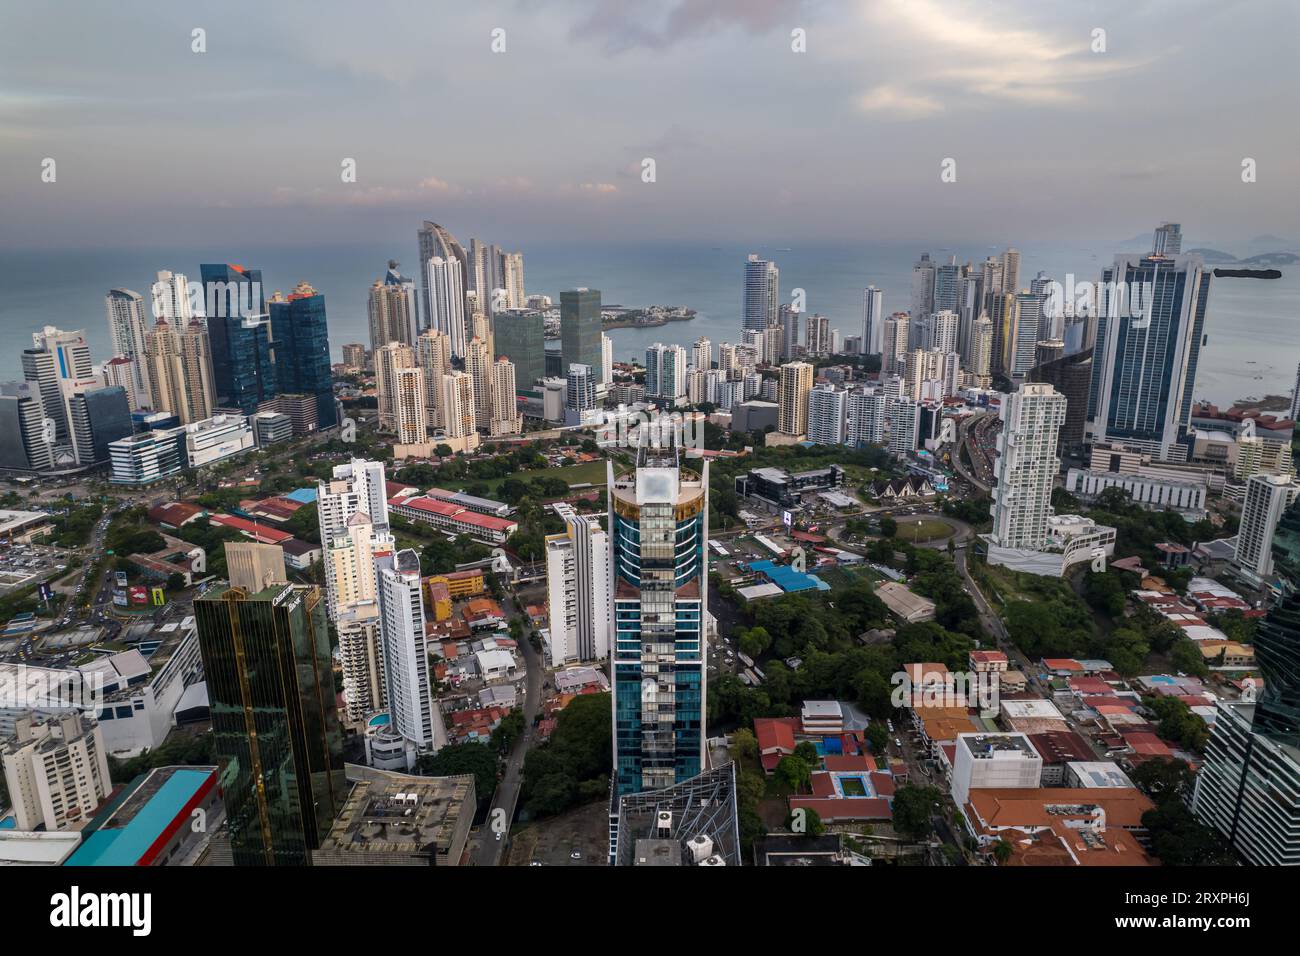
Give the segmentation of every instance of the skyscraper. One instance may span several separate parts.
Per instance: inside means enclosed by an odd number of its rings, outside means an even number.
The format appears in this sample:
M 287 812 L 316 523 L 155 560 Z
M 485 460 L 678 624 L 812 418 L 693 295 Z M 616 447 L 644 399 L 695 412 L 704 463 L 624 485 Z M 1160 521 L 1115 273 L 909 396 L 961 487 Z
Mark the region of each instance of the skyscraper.
M 1256 587 L 1265 587 L 1274 573 L 1273 539 L 1280 520 L 1300 493 L 1300 487 L 1290 475 L 1257 474 L 1250 477 L 1247 482 L 1233 562 L 1241 574 Z
M 22 472 L 50 470 L 54 465 L 53 436 L 46 433 L 44 409 L 39 392 L 28 382 L 0 383 L 0 462 L 6 468 Z
M 813 387 L 809 395 L 807 439 L 813 443 L 826 445 L 844 443 L 844 431 L 847 393 L 828 383 L 822 383 Z
M 374 282 L 370 288 L 367 306 L 371 352 L 394 341 L 414 346 L 420 325 L 418 301 L 414 279 L 400 275 L 398 271 L 399 262 L 389 259 L 387 272 L 383 278 Z
M 447 259 L 436 256 L 426 262 L 426 288 L 429 311 L 427 327 L 435 329 L 448 336 L 453 357 L 463 359 L 466 353 L 467 334 L 462 264 L 456 259 Z
M 85 380 L 94 377 L 89 348 L 81 331 L 67 332 L 47 325 L 43 330 L 32 334 L 33 346 L 22 353 L 21 360 L 25 379 L 40 395 L 45 415 L 53 424 L 53 438 L 59 441 L 66 440 L 69 434 L 62 382 L 66 380 Z
M 315 396 L 317 427 L 321 429 L 334 428 L 338 423 L 337 406 L 334 398 L 326 313 L 324 296 L 306 282 L 300 282 L 288 297 L 276 292 L 269 304 L 271 325 L 274 337 L 278 392 Z
M 861 354 L 880 354 L 882 350 L 881 345 L 884 318 L 883 307 L 883 292 L 870 284 L 863 292 L 863 322 L 860 343 Z
M 886 440 L 886 421 L 885 406 L 886 398 L 882 389 L 871 387 L 861 387 L 849 393 L 846 400 L 844 443 L 851 447 L 858 448 L 871 444 L 883 444 Z
M 518 411 L 515 366 L 506 357 L 502 357 L 492 364 L 490 372 L 490 406 L 491 412 L 488 423 L 488 433 L 493 436 L 511 435 L 522 431 L 522 419 Z
M 166 319 L 170 323 L 181 325 L 196 317 L 190 297 L 187 277 L 183 274 L 162 270 L 157 272 L 155 281 L 151 287 L 151 304 L 153 320 Z
M 691 350 L 691 364 L 694 368 L 705 370 L 712 368 L 713 356 L 712 342 L 706 337 L 701 336 L 693 344 Z
M 377 349 L 374 355 L 376 377 L 377 411 L 378 423 L 380 430 L 392 432 L 396 429 L 396 408 L 395 401 L 397 382 L 397 373 L 399 369 L 414 367 L 416 363 L 415 351 L 409 346 L 399 343 L 391 343 Z
M 124 357 L 131 360 L 132 393 L 138 402 L 144 402 L 139 407 L 152 407 L 148 404 L 151 394 L 145 357 L 145 337 L 147 326 L 144 299 L 136 292 L 125 289 L 111 289 L 105 296 L 106 309 L 112 347 L 114 357 Z
M 432 319 L 434 313 L 432 301 L 431 276 L 428 266 L 431 259 L 455 260 L 459 265 L 459 272 L 462 278 L 462 297 L 464 289 L 464 278 L 470 274 L 470 264 L 464 249 L 449 231 L 436 223 L 425 220 L 417 233 L 419 273 L 423 283 L 423 328 L 436 326 Z M 460 309 L 464 309 L 463 300 Z M 463 338 L 458 340 L 463 344 Z
M 537 380 L 545 377 L 545 322 L 543 313 L 538 309 L 512 308 L 496 313 L 494 317 L 495 333 L 495 351 L 498 356 L 506 356 L 515 366 L 518 385 L 523 391 L 536 389 Z
M 582 422 L 586 414 L 596 408 L 596 376 L 590 366 L 575 363 L 568 367 L 566 386 L 565 416 L 566 424 L 578 424 Z
M 775 263 L 761 258 L 756 254 L 750 254 L 746 260 L 743 312 L 743 329 L 762 329 L 778 323 L 778 307 L 780 303 L 779 282 L 779 270 Z
M 608 462 L 609 522 L 614 599 L 614 641 L 611 649 L 614 702 L 614 796 L 671 786 L 697 775 L 704 769 L 706 686 L 704 669 L 708 588 L 706 549 L 708 506 L 708 460 L 702 460 L 698 473 L 683 466 L 680 436 L 671 428 L 648 424 L 638 429 L 636 469 L 616 476 L 613 462 Z
M 469 374 L 461 371 L 454 371 L 443 377 L 442 402 L 440 408 L 440 426 L 448 438 L 466 438 L 475 432 L 476 412 L 473 379 Z
M 561 349 L 565 368 L 575 364 L 589 366 L 598 381 L 603 367 L 603 360 L 601 344 L 602 321 L 601 316 L 601 292 L 595 289 L 577 288 L 561 292 Z
M 427 647 L 419 558 L 413 549 L 375 555 L 379 597 L 380 623 L 388 702 L 391 719 L 390 727 L 413 746 L 414 753 L 408 757 L 408 767 L 413 766 L 415 754 L 435 752 L 447 743 L 446 729 L 435 697 Z
M 1254 643 L 1256 663 L 1263 676 L 1262 691 L 1249 681 L 1240 700 L 1219 702 L 1204 762 L 1197 776 L 1192 806 L 1198 819 L 1217 830 L 1251 865 L 1300 865 L 1300 626 L 1300 505 L 1294 503 L 1279 521 L 1272 542 L 1273 561 L 1280 578 L 1280 593 L 1258 625 Z
M 228 541 L 223 544 L 230 585 L 250 593 L 256 593 L 273 585 L 287 583 L 283 548 L 278 545 L 260 543 L 252 541 Z
M 313 586 L 276 584 L 254 594 L 228 586 L 213 587 L 193 602 L 212 718 L 214 756 L 219 766 L 233 860 L 236 865 L 307 865 L 346 796 L 341 736 L 336 709 L 330 638 L 319 590 Z
M 788 435 L 805 435 L 808 425 L 808 397 L 813 385 L 814 370 L 812 365 L 804 362 L 792 362 L 781 365 L 778 392 L 778 431 Z
M 1040 550 L 1048 543 L 1048 518 L 1052 515 L 1051 496 L 1053 482 L 1059 469 L 1057 453 L 1058 433 L 1064 423 L 1066 399 L 1049 385 L 1029 383 L 1005 397 L 1001 408 L 1002 430 L 997 440 L 997 457 L 994 465 L 995 479 L 990 510 L 994 520 L 990 541 L 1001 548 Z
M 215 395 L 218 405 L 237 408 L 247 415 L 255 412 L 259 403 L 271 399 L 279 393 L 269 317 L 266 306 L 260 271 L 229 264 L 201 264 L 200 268 L 207 304 L 207 320 Z
M 480 430 L 487 430 L 492 414 L 491 391 L 491 370 L 492 360 L 488 343 L 476 336 L 468 343 L 465 360 L 465 371 L 472 377 L 475 406 L 475 427 Z
M 214 410 L 213 372 L 208 348 L 209 340 L 206 330 L 198 320 L 191 320 L 182 331 L 161 318 L 145 337 L 145 352 L 152 391 L 150 405 L 154 410 L 169 412 L 176 415 L 182 425 L 210 418 Z
M 426 442 L 428 437 L 427 396 L 423 371 L 417 365 L 394 369 L 391 396 L 394 420 L 395 443 L 399 445 L 416 445 Z
M 1211 278 L 1198 255 L 1160 255 L 1155 253 L 1145 256 L 1117 255 L 1113 266 L 1103 269 L 1094 352 L 1093 377 L 1088 410 L 1089 432 L 1095 442 L 1117 442 L 1167 461 L 1186 461 L 1192 440 L 1190 419 L 1200 350 L 1203 342 Z
M 550 666 L 557 667 L 580 661 L 602 660 L 609 656 L 612 621 L 610 546 L 608 537 L 596 518 L 577 515 L 568 505 L 560 504 L 555 507 L 566 525 L 563 533 L 547 536 L 545 540 L 546 551 Z
M 646 349 L 646 377 L 645 386 L 647 398 L 663 400 L 672 403 L 686 394 L 686 383 L 685 374 L 687 363 L 687 352 L 682 346 L 656 343 Z
M 443 378 L 452 371 L 449 337 L 435 329 L 426 329 L 417 338 L 417 361 L 424 374 L 426 394 L 427 424 L 431 429 L 441 427 L 441 398 Z
M 884 320 L 882 342 L 882 372 L 886 374 L 899 374 L 903 369 L 910 339 L 911 317 L 906 313 L 895 313 Z

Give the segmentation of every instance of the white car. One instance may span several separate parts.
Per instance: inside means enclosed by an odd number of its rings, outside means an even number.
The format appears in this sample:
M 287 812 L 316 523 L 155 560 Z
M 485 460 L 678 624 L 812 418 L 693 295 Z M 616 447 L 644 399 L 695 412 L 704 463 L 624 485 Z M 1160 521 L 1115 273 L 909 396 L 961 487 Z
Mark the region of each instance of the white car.
M 580 850 L 573 850 L 570 855 L 570 859 L 575 860 L 579 860 L 582 858 Z

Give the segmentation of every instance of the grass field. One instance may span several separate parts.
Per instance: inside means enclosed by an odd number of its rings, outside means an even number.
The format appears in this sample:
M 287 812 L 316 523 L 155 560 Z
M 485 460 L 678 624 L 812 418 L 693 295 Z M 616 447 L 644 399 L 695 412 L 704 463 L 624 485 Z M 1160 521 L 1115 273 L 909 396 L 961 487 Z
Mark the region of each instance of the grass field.
M 931 518 L 904 517 L 897 518 L 898 529 L 895 538 L 899 541 L 905 541 L 911 543 L 922 543 L 946 539 L 954 534 L 953 528 L 942 520 Z
M 572 486 L 581 484 L 604 485 L 606 478 L 606 461 L 602 460 L 555 468 L 537 469 L 517 472 L 507 476 L 485 482 L 490 494 L 494 493 L 499 484 L 509 478 L 513 478 L 525 481 L 541 477 L 564 479 Z

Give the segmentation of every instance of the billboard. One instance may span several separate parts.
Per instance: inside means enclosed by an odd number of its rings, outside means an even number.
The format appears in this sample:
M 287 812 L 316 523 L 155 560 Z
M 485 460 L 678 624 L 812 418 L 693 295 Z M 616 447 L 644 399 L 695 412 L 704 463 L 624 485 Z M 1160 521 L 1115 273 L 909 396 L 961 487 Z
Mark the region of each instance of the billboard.
M 126 571 L 115 571 L 115 583 L 118 588 L 126 588 L 128 585 L 128 577 Z
M 131 604 L 147 604 L 149 600 L 149 593 L 147 588 L 143 586 L 137 585 L 129 588 L 129 595 Z
M 793 512 L 789 510 L 782 510 L 782 521 L 786 528 L 792 527 L 793 519 Z
M 124 607 L 128 606 L 128 600 L 127 591 L 119 589 L 113 591 L 113 604 L 117 606 Z
M 166 601 L 164 588 L 159 586 L 154 586 L 151 590 L 151 601 L 154 606 L 160 606 L 164 605 Z

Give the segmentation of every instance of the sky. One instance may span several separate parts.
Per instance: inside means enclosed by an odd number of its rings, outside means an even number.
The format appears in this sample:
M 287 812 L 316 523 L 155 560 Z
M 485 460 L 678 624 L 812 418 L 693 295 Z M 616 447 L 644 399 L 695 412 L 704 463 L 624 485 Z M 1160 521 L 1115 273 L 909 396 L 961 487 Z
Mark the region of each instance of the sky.
M 0 249 L 154 246 L 247 240 L 291 245 L 404 237 L 425 218 L 505 243 L 634 239 L 980 239 L 991 233 L 1025 242 L 1129 237 L 1171 218 L 1197 237 L 1245 240 L 1269 233 L 1300 243 L 1300 126 L 1295 121 L 1300 5 L 1290 0 L 839 0 L 549 0 L 545 2 L 147 2 L 96 4 L 53 1 L 0 8 Z M 343 182 L 344 160 L 355 160 L 355 182 Z M 1245 160 L 1254 160 L 1255 182 L 1241 180 Z M 196 28 L 207 49 L 194 53 Z M 945 159 L 956 181 L 942 181 Z

